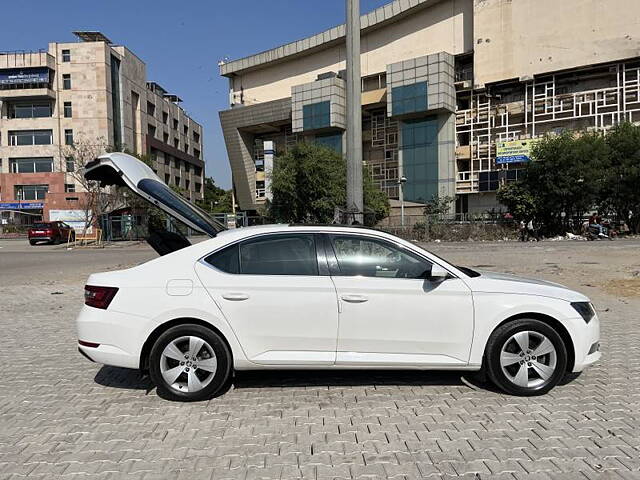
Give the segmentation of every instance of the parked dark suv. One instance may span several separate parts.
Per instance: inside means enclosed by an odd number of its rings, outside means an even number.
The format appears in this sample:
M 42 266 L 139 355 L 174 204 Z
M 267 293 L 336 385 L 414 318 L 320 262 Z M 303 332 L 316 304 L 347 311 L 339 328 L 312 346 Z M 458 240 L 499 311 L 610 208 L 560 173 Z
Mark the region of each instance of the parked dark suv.
M 38 242 L 46 241 L 46 242 L 54 244 L 65 242 L 68 240 L 74 240 L 75 236 L 75 232 L 73 228 L 65 223 L 60 221 L 55 221 L 53 222 L 43 222 L 35 223 L 28 231 L 28 237 L 30 245 L 34 245 Z

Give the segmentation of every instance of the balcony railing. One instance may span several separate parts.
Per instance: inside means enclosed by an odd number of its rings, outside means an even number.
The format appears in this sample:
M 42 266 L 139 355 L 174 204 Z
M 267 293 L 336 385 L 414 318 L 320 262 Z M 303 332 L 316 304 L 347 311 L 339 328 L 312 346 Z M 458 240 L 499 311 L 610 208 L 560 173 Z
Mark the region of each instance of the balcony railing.
M 16 51 L 6 51 L 0 52 L 0 69 L 13 68 L 36 67 L 48 67 L 53 68 L 55 64 L 54 57 L 44 50 L 18 50 Z

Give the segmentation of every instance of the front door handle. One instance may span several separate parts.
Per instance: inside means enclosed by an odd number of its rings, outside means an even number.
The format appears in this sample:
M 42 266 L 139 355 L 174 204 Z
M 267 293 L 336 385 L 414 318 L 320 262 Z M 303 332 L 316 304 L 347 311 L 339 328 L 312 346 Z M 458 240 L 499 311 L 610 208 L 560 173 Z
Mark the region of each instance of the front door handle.
M 248 294 L 240 293 L 226 293 L 221 296 L 225 299 L 232 301 L 241 301 L 249 299 L 249 295 Z
M 368 301 L 368 297 L 361 295 L 343 295 L 341 297 L 343 301 L 351 303 L 363 303 Z

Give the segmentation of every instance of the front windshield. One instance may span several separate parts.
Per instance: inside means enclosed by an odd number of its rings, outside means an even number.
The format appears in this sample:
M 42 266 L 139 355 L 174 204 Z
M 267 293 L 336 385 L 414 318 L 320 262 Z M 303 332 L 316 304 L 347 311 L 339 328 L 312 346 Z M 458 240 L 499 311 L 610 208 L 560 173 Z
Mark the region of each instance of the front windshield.
M 211 236 L 214 236 L 221 231 L 226 229 L 223 225 L 211 218 L 203 211 L 189 202 L 162 182 L 154 179 L 142 179 L 137 185 L 140 190 L 156 199 L 162 204 L 191 223 L 198 229 Z

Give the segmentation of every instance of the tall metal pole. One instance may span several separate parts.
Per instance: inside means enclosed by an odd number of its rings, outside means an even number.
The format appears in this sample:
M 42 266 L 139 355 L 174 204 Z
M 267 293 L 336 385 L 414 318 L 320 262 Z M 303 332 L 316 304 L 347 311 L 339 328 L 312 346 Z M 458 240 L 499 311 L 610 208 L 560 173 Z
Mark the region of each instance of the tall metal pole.
M 360 0 L 346 0 L 346 46 L 347 96 L 346 100 L 347 108 L 346 152 L 347 160 L 347 210 L 354 213 L 353 220 L 363 224 L 363 211 L 362 146 L 361 80 L 360 41 Z

